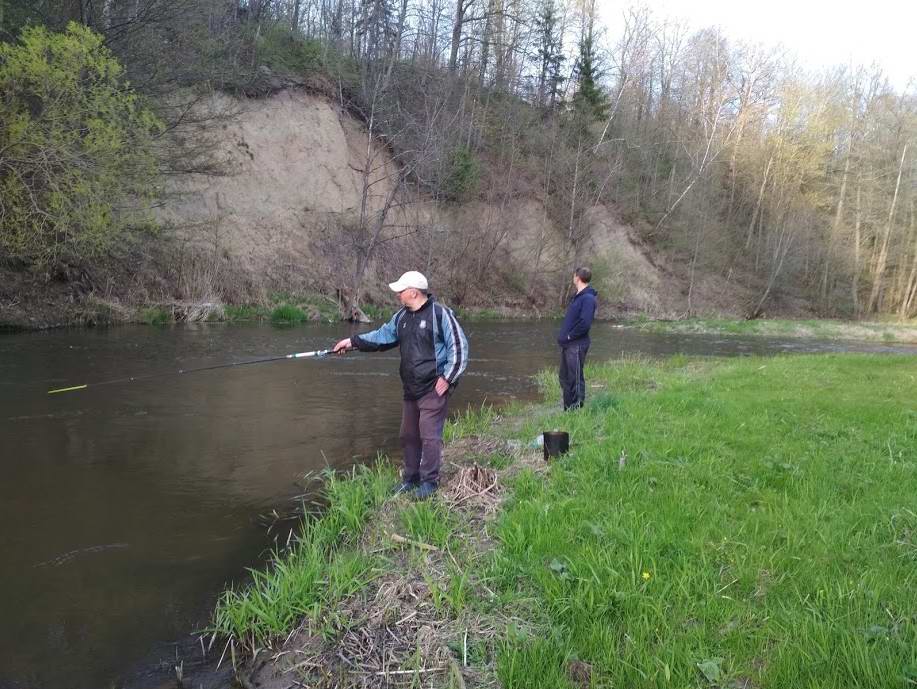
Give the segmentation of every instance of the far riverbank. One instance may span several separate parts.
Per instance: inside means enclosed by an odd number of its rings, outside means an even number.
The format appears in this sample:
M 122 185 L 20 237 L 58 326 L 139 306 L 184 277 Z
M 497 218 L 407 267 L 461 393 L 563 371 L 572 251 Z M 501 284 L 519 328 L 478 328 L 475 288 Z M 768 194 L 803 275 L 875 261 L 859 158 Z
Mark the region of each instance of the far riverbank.
M 744 320 L 695 318 L 680 320 L 655 320 L 643 318 L 626 320 L 623 325 L 648 332 L 684 334 L 700 334 L 771 337 L 776 338 L 790 337 L 796 338 L 884 342 L 905 344 L 917 343 L 917 321 L 848 321 L 825 319 L 792 320 L 788 319 L 768 319 Z

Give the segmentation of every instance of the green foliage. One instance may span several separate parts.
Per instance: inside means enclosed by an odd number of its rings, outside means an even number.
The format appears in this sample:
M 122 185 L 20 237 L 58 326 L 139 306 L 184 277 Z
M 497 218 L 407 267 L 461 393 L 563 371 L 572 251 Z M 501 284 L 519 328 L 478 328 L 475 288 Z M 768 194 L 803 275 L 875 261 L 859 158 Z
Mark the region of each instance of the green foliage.
M 425 574 L 424 579 L 429 589 L 434 606 L 437 610 L 456 616 L 461 615 L 468 605 L 473 595 L 471 588 L 471 579 L 467 570 L 460 569 L 458 566 L 451 567 L 445 580 L 438 581 L 433 577 Z
M 340 312 L 336 301 L 324 295 L 312 293 L 301 297 L 297 302 L 307 313 L 310 319 L 315 320 L 320 320 L 326 322 L 336 322 L 340 320 Z
M 495 469 L 501 470 L 506 468 L 514 463 L 514 457 L 512 454 L 505 452 L 496 452 L 480 457 L 477 461 L 484 466 Z
M 914 325 L 859 321 L 855 322 L 832 320 L 793 320 L 771 319 L 737 320 L 692 318 L 674 321 L 661 321 L 649 320 L 644 316 L 633 320 L 628 325 L 653 332 L 723 334 L 748 336 L 791 337 L 834 339 L 878 340 L 888 343 L 916 341 L 917 335 Z
M 573 100 L 575 111 L 579 117 L 587 122 L 604 119 L 607 113 L 607 99 L 598 84 L 600 75 L 595 54 L 594 40 L 591 31 L 582 38 L 580 45 L 580 52 L 576 65 L 577 83 L 577 91 Z
M 449 169 L 442 187 L 444 199 L 457 202 L 471 198 L 477 192 L 481 174 L 480 165 L 474 153 L 467 146 L 459 146 L 452 153 Z
M 586 379 L 614 393 L 614 398 L 598 396 L 581 411 L 525 420 L 517 434 L 528 439 L 543 427 L 559 427 L 571 432 L 571 452 L 545 476 L 520 473 L 494 535 L 500 541 L 487 576 L 492 590 L 515 609 L 525 597 L 545 616 L 535 634 L 506 641 L 497 658 L 502 686 L 564 686 L 564 674 L 576 658 L 588 666 L 593 686 L 647 687 L 748 686 L 775 687 L 906 687 L 917 641 L 913 597 L 917 551 L 913 497 L 917 484 L 917 418 L 910 403 L 917 395 L 917 364 L 905 357 L 828 355 L 822 356 L 697 360 L 681 356 L 662 362 L 623 360 L 588 368 Z
M 490 405 L 483 403 L 478 410 L 469 408 L 458 414 L 447 422 L 444 435 L 447 442 L 466 437 L 477 437 L 482 436 L 489 432 L 498 417 L 496 410 Z
M 553 107 L 560 98 L 560 88 L 565 80 L 561 72 L 562 65 L 565 60 L 562 50 L 562 37 L 559 24 L 559 12 L 553 0 L 543 0 L 534 19 L 534 25 L 538 39 L 537 56 L 540 63 L 540 70 L 538 86 L 538 95 L 539 105 Z
M 275 552 L 271 567 L 264 571 L 251 570 L 252 580 L 247 587 L 227 590 L 223 595 L 214 614 L 212 629 L 219 634 L 232 639 L 251 650 L 272 639 L 287 634 L 304 616 L 318 622 L 331 604 L 357 591 L 371 579 L 374 562 L 371 556 L 346 549 L 360 534 L 371 511 L 384 501 L 395 475 L 390 468 L 380 466 L 356 468 L 349 477 L 343 478 L 329 472 L 325 477 L 325 496 L 329 507 L 321 518 L 304 521 L 302 532 L 288 550 Z
M 151 325 L 156 325 L 158 326 L 168 324 L 172 319 L 172 315 L 167 309 L 160 307 L 149 307 L 141 310 L 139 317 L 141 322 Z
M 372 320 L 385 320 L 389 318 L 391 314 L 392 308 L 391 306 L 382 306 L 374 304 L 363 304 L 362 308 L 365 314 Z
M 305 312 L 298 307 L 290 304 L 282 304 L 272 309 L 270 318 L 273 324 L 280 325 L 289 325 L 301 323 L 308 318 Z
M 511 635 L 501 643 L 497 661 L 497 672 L 501 685 L 507 689 L 572 689 L 573 685 L 566 673 L 567 658 L 562 642 L 555 638 L 528 637 L 517 633 Z
M 299 34 L 290 31 L 285 23 L 259 27 L 258 33 L 254 40 L 255 49 L 258 61 L 276 71 L 297 74 L 314 71 L 320 67 L 322 50 L 321 43 L 317 40 L 304 38 Z
M 441 548 L 446 546 L 453 529 L 447 512 L 440 503 L 433 501 L 425 501 L 412 504 L 401 512 L 401 522 L 409 537 L 417 541 Z
M 65 33 L 52 33 L 42 27 L 25 27 L 17 44 L 0 43 L 0 247 L 13 256 L 46 264 L 64 256 L 90 257 L 108 250 L 130 224 L 144 221 L 124 210 L 131 204 L 143 205 L 152 197 L 157 165 L 152 148 L 152 138 L 162 126 L 124 80 L 121 65 L 104 45 L 102 37 L 85 27 L 70 22 Z
M 18 35 L 21 28 L 32 20 L 36 18 L 27 3 L 17 2 L 13 2 L 13 0 L 0 0 L 0 40 L 5 40 L 9 37 Z
M 456 307 L 454 311 L 456 315 L 460 320 L 467 321 L 478 321 L 501 320 L 508 316 L 494 309 L 486 308 L 474 308 Z
M 270 315 L 260 306 L 242 304 L 244 305 L 225 305 L 223 311 L 225 321 L 230 322 L 238 322 L 254 320 L 261 320 Z

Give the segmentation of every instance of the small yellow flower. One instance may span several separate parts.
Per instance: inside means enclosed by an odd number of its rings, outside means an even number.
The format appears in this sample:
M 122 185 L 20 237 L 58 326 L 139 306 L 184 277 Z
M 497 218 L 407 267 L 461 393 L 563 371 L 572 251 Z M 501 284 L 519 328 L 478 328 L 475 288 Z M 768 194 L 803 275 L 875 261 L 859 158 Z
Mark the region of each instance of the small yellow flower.
M 651 573 L 647 571 L 643 571 L 642 574 L 642 580 L 647 581 L 651 579 Z

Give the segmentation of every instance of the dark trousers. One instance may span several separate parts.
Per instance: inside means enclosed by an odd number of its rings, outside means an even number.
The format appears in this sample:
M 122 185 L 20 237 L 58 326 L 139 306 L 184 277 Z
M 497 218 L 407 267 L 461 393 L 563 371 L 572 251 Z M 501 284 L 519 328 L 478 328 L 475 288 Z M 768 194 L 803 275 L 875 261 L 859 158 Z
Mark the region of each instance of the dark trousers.
M 562 393 L 564 410 L 581 407 L 585 403 L 586 389 L 584 374 L 584 367 L 589 345 L 588 341 L 575 342 L 561 348 L 561 357 L 559 373 L 559 380 Z
M 404 400 L 400 438 L 404 456 L 402 480 L 414 482 L 438 482 L 442 459 L 444 425 L 447 413 L 449 392 L 442 396 L 437 395 L 437 391 L 433 390 L 419 400 Z

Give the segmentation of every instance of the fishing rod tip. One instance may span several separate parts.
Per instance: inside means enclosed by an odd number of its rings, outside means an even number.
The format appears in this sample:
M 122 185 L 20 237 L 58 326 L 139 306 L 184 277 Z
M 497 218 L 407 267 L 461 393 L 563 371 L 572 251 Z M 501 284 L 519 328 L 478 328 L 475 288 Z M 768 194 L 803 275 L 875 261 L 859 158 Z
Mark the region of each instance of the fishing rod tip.
M 89 384 L 84 384 L 82 385 L 69 387 L 49 390 L 47 394 L 53 394 L 71 391 L 81 390 L 87 388 Z

